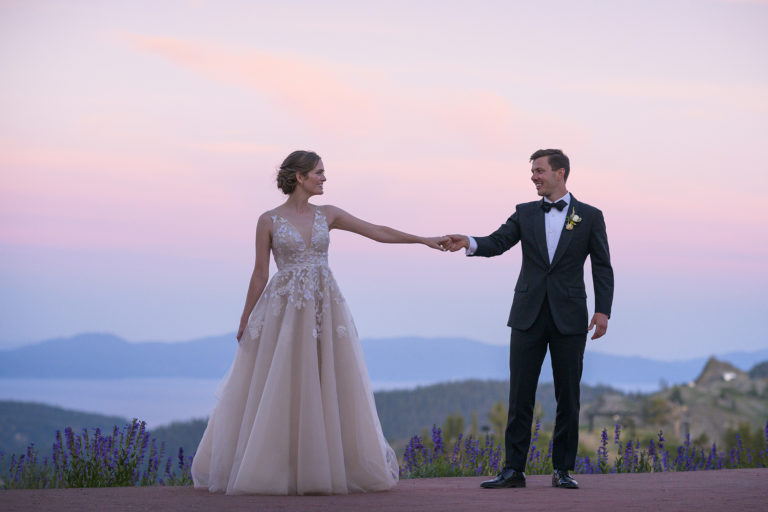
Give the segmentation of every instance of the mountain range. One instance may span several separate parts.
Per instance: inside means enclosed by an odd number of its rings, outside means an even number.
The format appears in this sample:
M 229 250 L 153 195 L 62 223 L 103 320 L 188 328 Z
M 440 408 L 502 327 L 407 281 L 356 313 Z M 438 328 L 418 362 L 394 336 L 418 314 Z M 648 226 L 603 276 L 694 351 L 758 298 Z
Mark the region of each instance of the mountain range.
M 35 344 L 0 351 L 0 378 L 56 378 L 99 379 L 156 377 L 219 378 L 226 373 L 237 347 L 233 334 L 198 339 L 186 342 L 128 342 L 114 335 L 105 333 L 88 333 L 66 338 L 52 339 Z M 363 339 L 361 344 L 371 380 L 383 387 L 397 388 L 468 379 L 507 379 L 509 347 L 491 345 L 467 339 L 402 337 L 381 339 Z M 664 361 L 638 356 L 617 356 L 589 350 L 585 353 L 583 383 L 592 385 L 605 384 L 621 389 L 650 391 L 665 383 L 683 383 L 695 379 L 708 358 L 700 357 L 677 361 Z M 754 352 L 733 352 L 718 354 L 718 358 L 745 370 L 768 359 L 768 348 Z M 551 381 L 551 367 L 547 356 L 542 369 L 541 381 Z

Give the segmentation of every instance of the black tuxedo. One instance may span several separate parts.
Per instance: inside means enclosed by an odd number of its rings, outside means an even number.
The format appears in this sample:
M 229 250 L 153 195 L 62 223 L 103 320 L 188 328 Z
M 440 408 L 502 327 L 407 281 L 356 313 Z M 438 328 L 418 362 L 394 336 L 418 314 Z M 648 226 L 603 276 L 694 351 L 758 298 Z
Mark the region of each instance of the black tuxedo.
M 545 229 L 545 214 L 540 201 L 517 205 L 515 213 L 498 230 L 486 237 L 476 237 L 477 248 L 473 255 L 489 257 L 501 254 L 520 241 L 522 248 L 522 265 L 515 289 L 508 324 L 512 329 L 510 352 L 510 389 L 508 425 L 505 436 L 506 466 L 523 472 L 529 444 L 535 393 L 542 362 L 549 346 L 552 362 L 556 398 L 558 403 L 553 446 L 553 464 L 555 469 L 569 470 L 574 466 L 578 439 L 579 389 L 588 322 L 583 266 L 588 255 L 591 260 L 595 299 L 595 311 L 610 316 L 613 296 L 613 271 L 611 266 L 605 224 L 601 210 L 576 200 L 571 194 L 568 215 L 574 212 L 582 219 L 569 230 L 564 224 L 551 264 L 547 248 Z

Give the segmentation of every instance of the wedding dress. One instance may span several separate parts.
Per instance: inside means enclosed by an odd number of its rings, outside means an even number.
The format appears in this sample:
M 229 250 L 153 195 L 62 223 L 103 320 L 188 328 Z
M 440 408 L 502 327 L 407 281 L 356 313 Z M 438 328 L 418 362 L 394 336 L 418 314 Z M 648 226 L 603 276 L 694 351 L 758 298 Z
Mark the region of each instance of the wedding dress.
M 231 494 L 335 494 L 387 490 L 398 481 L 398 464 L 394 452 L 383 436 L 356 329 L 349 310 L 327 263 L 329 237 L 327 221 L 320 208 L 316 208 L 309 244 L 291 223 L 279 215 L 272 215 L 273 227 L 272 249 L 278 270 L 264 290 L 251 314 L 231 368 L 219 388 L 218 399 L 194 458 L 191 470 L 195 487 Z

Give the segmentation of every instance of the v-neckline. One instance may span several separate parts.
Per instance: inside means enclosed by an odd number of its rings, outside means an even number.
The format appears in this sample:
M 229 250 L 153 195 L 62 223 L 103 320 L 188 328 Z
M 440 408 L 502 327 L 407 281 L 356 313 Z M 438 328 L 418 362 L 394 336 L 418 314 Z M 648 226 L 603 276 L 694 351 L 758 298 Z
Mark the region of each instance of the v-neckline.
M 313 217 L 312 223 L 310 231 L 309 244 L 306 240 L 302 233 L 295 224 L 291 222 L 288 218 L 277 212 L 274 213 L 281 218 L 297 233 L 304 243 L 305 252 L 311 248 L 312 239 L 314 234 L 315 224 L 317 219 L 317 215 L 319 208 L 315 207 Z

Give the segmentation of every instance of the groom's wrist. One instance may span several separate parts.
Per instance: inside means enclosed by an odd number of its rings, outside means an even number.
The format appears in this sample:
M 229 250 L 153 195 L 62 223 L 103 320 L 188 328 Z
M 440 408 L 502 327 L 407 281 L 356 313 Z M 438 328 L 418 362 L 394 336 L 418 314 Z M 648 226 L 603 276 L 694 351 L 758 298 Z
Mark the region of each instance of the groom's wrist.
M 475 239 L 471 236 L 466 236 L 467 242 L 467 246 L 465 249 L 465 254 L 468 256 L 472 256 L 477 250 L 477 243 Z

